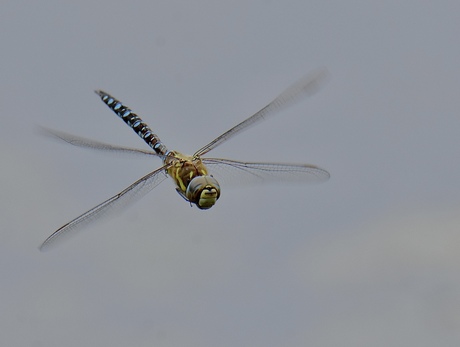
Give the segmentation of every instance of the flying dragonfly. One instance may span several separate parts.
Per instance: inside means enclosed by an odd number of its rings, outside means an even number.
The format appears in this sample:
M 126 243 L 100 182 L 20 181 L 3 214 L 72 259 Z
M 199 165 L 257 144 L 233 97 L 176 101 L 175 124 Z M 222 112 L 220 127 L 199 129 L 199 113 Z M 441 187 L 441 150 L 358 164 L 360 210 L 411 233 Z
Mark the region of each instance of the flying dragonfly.
M 209 158 L 203 156 L 242 131 L 276 114 L 282 109 L 316 92 L 327 78 L 327 69 L 318 69 L 294 83 L 267 105 L 253 115 L 222 134 L 209 143 L 198 150 L 192 155 L 186 155 L 176 151 L 169 150 L 143 120 L 124 104 L 106 92 L 97 89 L 96 93 L 107 106 L 113 111 L 146 142 L 151 150 L 143 150 L 112 145 L 48 129 L 49 134 L 76 146 L 108 151 L 132 153 L 159 157 L 163 161 L 163 165 L 138 180 L 122 191 L 65 224 L 49 236 L 39 248 L 44 251 L 59 243 L 64 239 L 80 230 L 89 224 L 103 216 L 122 211 L 128 203 L 138 200 L 157 186 L 169 176 L 173 180 L 179 195 L 192 205 L 196 205 L 200 209 L 205 210 L 211 208 L 219 198 L 221 193 L 220 185 L 214 176 L 225 178 L 230 177 L 237 180 L 262 181 L 320 182 L 329 179 L 330 175 L 327 171 L 316 166 L 308 164 L 298 164 L 255 162 L 245 162 L 221 158 Z

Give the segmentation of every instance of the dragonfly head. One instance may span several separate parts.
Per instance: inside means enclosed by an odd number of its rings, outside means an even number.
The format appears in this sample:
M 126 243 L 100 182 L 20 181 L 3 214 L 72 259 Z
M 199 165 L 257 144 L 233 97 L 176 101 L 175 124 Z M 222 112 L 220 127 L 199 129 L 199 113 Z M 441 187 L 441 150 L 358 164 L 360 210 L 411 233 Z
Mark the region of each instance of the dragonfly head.
M 187 187 L 186 192 L 186 196 L 189 201 L 196 204 L 198 208 L 203 209 L 208 209 L 213 206 L 220 196 L 220 188 L 219 184 L 216 179 L 211 176 L 197 176 L 191 180 Z

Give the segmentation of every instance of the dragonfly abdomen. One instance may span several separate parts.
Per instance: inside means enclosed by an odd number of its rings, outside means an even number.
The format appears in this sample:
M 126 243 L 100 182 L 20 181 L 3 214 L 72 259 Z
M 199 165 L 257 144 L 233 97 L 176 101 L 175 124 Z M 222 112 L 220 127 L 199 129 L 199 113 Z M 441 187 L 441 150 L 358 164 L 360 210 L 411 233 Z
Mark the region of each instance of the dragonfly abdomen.
M 159 138 L 149 127 L 141 118 L 125 105 L 121 102 L 105 92 L 99 90 L 95 92 L 100 96 L 102 101 L 111 109 L 129 126 L 158 154 L 163 156 L 167 155 L 169 151 Z

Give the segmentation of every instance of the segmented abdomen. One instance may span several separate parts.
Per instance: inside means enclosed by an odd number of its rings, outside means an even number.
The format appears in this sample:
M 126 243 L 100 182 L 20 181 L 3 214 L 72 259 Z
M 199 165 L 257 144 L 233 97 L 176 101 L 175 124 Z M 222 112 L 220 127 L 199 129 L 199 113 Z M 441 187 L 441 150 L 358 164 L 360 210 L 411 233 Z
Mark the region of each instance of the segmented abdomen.
M 157 154 L 165 156 L 169 152 L 165 145 L 161 142 L 158 136 L 154 134 L 147 124 L 143 122 L 141 118 L 134 113 L 131 109 L 121 103 L 121 102 L 105 92 L 97 89 L 96 93 L 100 96 L 102 101 L 106 104 L 128 125 L 154 150 Z

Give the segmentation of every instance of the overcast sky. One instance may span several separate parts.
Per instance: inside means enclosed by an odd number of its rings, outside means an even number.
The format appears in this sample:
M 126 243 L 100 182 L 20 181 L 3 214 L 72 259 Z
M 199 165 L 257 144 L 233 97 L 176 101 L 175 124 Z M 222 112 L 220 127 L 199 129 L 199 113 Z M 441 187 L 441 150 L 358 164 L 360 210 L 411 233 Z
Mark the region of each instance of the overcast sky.
M 168 1 L 36 1 L 7 1 L 0 5 L 0 101 L 3 124 L 0 128 L 1 174 L 0 295 L 0 341 L 3 346 L 197 346 L 204 347 L 345 346 L 458 346 L 460 342 L 460 162 L 459 158 L 460 106 L 459 1 Z M 39 125 L 114 144 L 148 149 L 145 145 L 92 91 L 101 88 L 123 101 L 145 120 L 169 148 L 191 153 L 258 110 L 298 78 L 321 66 L 330 72 L 329 82 L 314 96 L 247 131 L 213 151 L 211 155 L 243 160 L 312 163 L 330 171 L 330 181 L 316 185 L 275 184 L 255 187 L 224 187 L 218 204 L 206 212 L 188 206 L 167 181 L 121 215 L 90 227 L 50 252 L 40 253 L 37 247 L 54 230 L 161 165 L 159 159 L 119 156 L 76 148 L 42 136 L 37 129 Z

